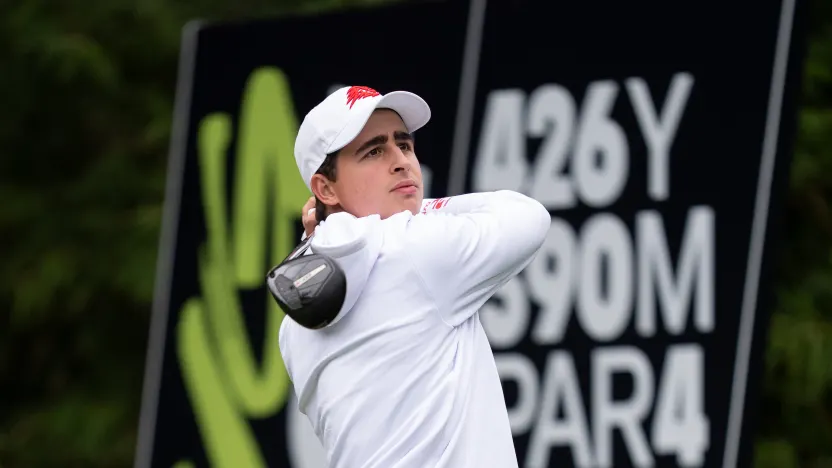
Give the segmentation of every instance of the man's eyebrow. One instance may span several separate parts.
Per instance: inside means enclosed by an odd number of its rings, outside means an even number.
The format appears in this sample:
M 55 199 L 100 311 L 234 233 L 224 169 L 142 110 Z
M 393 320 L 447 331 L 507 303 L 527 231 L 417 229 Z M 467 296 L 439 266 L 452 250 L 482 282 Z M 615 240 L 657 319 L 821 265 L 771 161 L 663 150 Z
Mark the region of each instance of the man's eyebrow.
M 373 146 L 374 146 L 386 143 L 387 139 L 388 139 L 386 135 L 378 135 L 368 140 L 364 143 L 357 149 L 355 153 L 356 155 L 364 151 Z
M 379 145 L 386 143 L 388 139 L 387 135 L 378 135 L 363 143 L 355 152 L 356 155 L 374 146 Z M 404 131 L 395 131 L 393 135 L 395 141 L 408 141 L 413 142 L 414 138 L 412 134 Z
M 396 140 L 411 141 L 411 143 L 414 139 L 412 134 L 407 132 L 401 131 L 398 131 L 394 132 L 394 139 Z

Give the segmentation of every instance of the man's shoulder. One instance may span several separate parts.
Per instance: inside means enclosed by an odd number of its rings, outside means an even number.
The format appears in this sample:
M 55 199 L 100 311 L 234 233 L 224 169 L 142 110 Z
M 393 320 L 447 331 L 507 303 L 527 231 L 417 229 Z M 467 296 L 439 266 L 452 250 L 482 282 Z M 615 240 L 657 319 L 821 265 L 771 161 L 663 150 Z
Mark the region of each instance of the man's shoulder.
M 383 220 L 380 226 L 387 233 L 399 234 L 412 233 L 416 233 L 422 235 L 426 234 L 425 230 L 429 230 L 434 231 L 438 228 L 449 225 L 456 218 L 452 212 L 446 211 L 441 209 L 442 203 L 435 200 L 432 202 L 433 208 L 423 206 L 422 210 L 414 213 L 408 210 L 398 213 Z M 419 241 L 418 237 L 412 240 Z
M 418 213 L 414 214 L 409 211 L 404 211 L 383 220 L 377 227 L 383 230 L 384 236 L 382 251 L 385 256 L 400 256 L 404 259 L 417 255 L 424 255 L 428 252 L 439 253 L 445 249 L 452 240 L 456 225 L 448 219 L 449 214 L 438 212 Z

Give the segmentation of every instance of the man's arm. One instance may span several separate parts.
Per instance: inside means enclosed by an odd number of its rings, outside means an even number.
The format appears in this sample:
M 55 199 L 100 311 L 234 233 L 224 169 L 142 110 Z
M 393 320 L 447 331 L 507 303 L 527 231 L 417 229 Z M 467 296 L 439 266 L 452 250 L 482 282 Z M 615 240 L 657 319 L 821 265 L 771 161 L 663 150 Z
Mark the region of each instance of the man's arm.
M 502 286 L 529 264 L 542 244 L 550 226 L 551 218 L 546 208 L 533 199 L 511 190 L 461 195 L 447 199 L 436 208 L 412 219 L 407 232 L 407 243 L 412 262 L 436 301 L 444 320 L 452 326 L 459 325 L 471 316 Z

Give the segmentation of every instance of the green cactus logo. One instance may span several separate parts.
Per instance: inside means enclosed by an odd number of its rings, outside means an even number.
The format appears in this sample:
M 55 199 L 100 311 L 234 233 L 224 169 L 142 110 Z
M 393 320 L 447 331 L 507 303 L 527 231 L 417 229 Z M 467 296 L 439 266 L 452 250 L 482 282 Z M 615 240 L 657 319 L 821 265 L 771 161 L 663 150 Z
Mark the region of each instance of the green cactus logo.
M 293 156 L 293 144 L 298 125 L 287 79 L 280 70 L 266 66 L 253 72 L 245 88 L 238 122 L 234 180 L 230 192 L 226 183 L 226 169 L 233 129 L 231 116 L 221 113 L 210 114 L 201 121 L 198 130 L 198 152 L 207 238 L 198 253 L 201 295 L 189 299 L 182 307 L 177 328 L 177 350 L 183 377 L 208 458 L 213 467 L 256 468 L 267 466 L 247 419 L 268 417 L 277 413 L 285 406 L 291 388 L 278 348 L 278 333 L 283 314 L 272 300 L 266 300 L 265 347 L 262 363 L 257 363 L 247 335 L 239 295 L 241 291 L 263 289 L 266 270 L 284 258 L 295 244 L 294 224 L 309 193 L 298 173 Z M 227 203 L 233 204 L 233 219 L 228 219 Z M 176 466 L 188 466 L 191 462 L 183 461 Z

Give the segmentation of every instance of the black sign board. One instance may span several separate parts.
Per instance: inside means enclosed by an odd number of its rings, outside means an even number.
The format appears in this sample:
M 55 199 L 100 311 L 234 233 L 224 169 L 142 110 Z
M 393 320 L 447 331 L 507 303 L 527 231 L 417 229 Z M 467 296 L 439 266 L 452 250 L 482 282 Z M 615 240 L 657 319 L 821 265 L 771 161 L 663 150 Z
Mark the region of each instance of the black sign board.
M 777 214 L 789 167 L 802 45 L 803 2 L 766 0 L 754 3 L 574 2 L 461 0 L 419 3 L 234 24 L 189 25 L 184 36 L 164 224 L 136 464 L 139 468 L 184 466 L 324 468 L 326 459 L 304 416 L 298 414 L 276 343 L 281 314 L 264 290 L 264 272 L 290 250 L 300 237 L 299 210 L 309 195 L 296 170 L 292 150 L 299 120 L 336 86 L 360 84 L 385 92 L 402 89 L 419 93 L 433 108 L 432 120 L 417 136 L 417 154 L 427 170 L 431 197 L 500 189 L 514 189 L 540 200 L 554 216 L 548 239 L 535 261 L 480 311 L 502 378 L 520 467 L 749 466 L 755 404 L 769 310 L 768 278 Z

